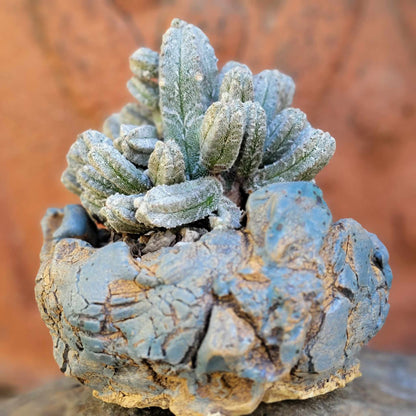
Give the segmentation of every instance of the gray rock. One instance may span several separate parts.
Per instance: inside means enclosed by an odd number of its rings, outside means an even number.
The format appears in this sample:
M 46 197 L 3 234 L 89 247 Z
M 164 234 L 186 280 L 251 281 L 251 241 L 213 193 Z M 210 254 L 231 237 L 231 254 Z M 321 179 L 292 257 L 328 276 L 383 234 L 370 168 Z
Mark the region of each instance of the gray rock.
M 192 242 L 198 241 L 201 237 L 203 235 L 207 233 L 207 230 L 201 228 L 187 227 L 183 227 L 180 231 L 181 238 L 181 242 L 187 243 Z
M 157 406 L 169 409 L 177 415 L 202 415 L 218 412 L 232 415 L 249 414 L 262 402 L 309 398 L 342 387 L 359 375 L 358 351 L 381 328 L 388 310 L 387 298 L 392 278 L 386 249 L 377 238 L 351 219 L 333 222 L 320 190 L 311 182 L 294 182 L 269 185 L 251 194 L 247 203 L 247 226 L 242 231 L 218 229 L 205 234 L 197 242 L 167 247 L 138 259 L 131 257 L 129 246 L 121 240 L 96 249 L 87 241 L 73 237 L 72 231 L 61 232 L 59 239 L 53 238 L 58 220 L 48 212 L 44 220 L 45 244 L 36 285 L 36 294 L 41 314 L 51 333 L 54 343 L 54 355 L 62 371 L 95 390 L 94 396 L 127 407 Z M 75 213 L 84 224 L 87 213 L 80 210 Z M 66 213 L 59 211 L 59 217 L 64 218 Z
M 346 387 L 308 400 L 291 400 L 269 404 L 261 404 L 251 416 L 356 416 L 360 415 L 383 416 L 414 416 L 416 405 L 416 357 L 370 351 L 365 351 L 360 354 L 361 366 L 363 376 L 355 380 Z M 5 401 L 0 412 L 1 416 L 62 416 L 146 416 L 171 416 L 172 412 L 158 408 L 128 409 L 112 404 L 105 403 L 93 397 L 89 388 L 81 385 L 77 381 L 66 378 L 44 386 L 32 392 Z

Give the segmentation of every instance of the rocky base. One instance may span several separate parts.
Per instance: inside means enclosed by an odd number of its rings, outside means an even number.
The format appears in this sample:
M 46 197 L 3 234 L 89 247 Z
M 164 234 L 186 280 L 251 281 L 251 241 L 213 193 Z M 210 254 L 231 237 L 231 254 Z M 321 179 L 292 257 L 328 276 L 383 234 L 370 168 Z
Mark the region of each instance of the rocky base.
M 252 415 L 261 416 L 295 416 L 299 415 L 322 416 L 361 415 L 382 416 L 408 416 L 415 415 L 416 403 L 416 356 L 408 356 L 396 355 L 371 351 L 365 351 L 360 355 L 363 377 L 357 379 L 346 387 L 322 396 L 302 401 L 296 400 L 270 404 L 261 404 Z M 90 389 L 69 378 L 66 378 L 45 386 L 33 392 L 10 399 L 4 403 L 0 412 L 1 416 L 59 416 L 63 415 L 70 416 L 164 416 L 173 415 L 168 411 L 157 408 L 139 409 L 126 409 L 113 404 L 107 404 L 93 397 Z
M 379 240 L 353 220 L 345 219 L 334 223 L 320 190 L 309 181 L 269 185 L 251 194 L 247 202 L 247 224 L 243 230 L 214 230 L 201 236 L 198 241 L 184 242 L 136 257 L 126 242 L 118 241 L 99 247 L 100 234 L 81 206 L 69 205 L 62 210 L 50 208 L 42 222 L 45 239 L 41 254 L 41 265 L 36 282 L 36 296 L 42 318 L 49 329 L 53 340 L 55 358 L 61 370 L 94 390 L 94 395 L 104 401 L 128 408 L 158 407 L 170 410 L 178 416 L 198 416 L 219 412 L 233 416 L 249 414 L 261 403 L 310 398 L 341 388 L 360 374 L 357 353 L 382 327 L 388 311 L 387 299 L 392 278 L 387 251 Z

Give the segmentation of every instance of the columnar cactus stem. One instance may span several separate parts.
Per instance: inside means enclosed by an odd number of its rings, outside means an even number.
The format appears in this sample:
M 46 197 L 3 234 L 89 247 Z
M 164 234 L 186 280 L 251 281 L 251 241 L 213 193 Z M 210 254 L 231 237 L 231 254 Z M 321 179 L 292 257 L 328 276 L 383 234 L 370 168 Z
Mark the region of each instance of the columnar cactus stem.
M 198 160 L 200 133 L 202 118 L 212 99 L 215 77 L 217 73 L 217 59 L 207 37 L 196 27 L 178 19 L 174 19 L 170 28 L 163 37 L 159 70 L 160 105 L 163 122 L 165 139 L 171 139 L 176 141 L 184 155 L 186 166 L 186 173 L 188 178 L 192 178 L 194 170 Z

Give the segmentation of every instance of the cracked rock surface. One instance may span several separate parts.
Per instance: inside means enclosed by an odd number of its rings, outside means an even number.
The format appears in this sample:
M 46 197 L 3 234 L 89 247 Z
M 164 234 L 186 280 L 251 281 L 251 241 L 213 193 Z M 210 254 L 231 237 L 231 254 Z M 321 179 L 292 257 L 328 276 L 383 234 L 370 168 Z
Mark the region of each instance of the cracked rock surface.
M 185 242 L 134 258 L 126 242 L 118 241 L 98 248 L 98 231 L 80 206 L 74 205 L 48 211 L 42 222 L 45 240 L 36 287 L 36 296 L 42 316 L 53 338 L 55 358 L 62 371 L 95 390 L 94 395 L 105 401 L 128 407 L 156 406 L 169 409 L 176 415 L 206 415 L 217 412 L 227 415 L 249 414 L 262 402 L 309 398 L 342 387 L 360 374 L 357 353 L 382 327 L 388 311 L 387 299 L 392 277 L 386 249 L 375 235 L 369 233 L 353 220 L 345 219 L 334 223 L 318 187 L 309 182 L 294 182 L 269 185 L 251 194 L 247 202 L 247 224 L 244 230 L 214 230 L 203 235 L 196 241 Z
M 261 404 L 250 416 L 340 416 L 353 415 L 390 416 L 394 415 L 407 416 L 414 416 L 416 403 L 416 356 L 409 356 L 377 352 L 369 350 L 364 350 L 359 355 L 363 376 L 355 380 L 344 388 L 316 397 L 306 400 L 290 400 L 268 404 Z M 81 385 L 72 379 L 65 378 L 34 391 L 8 400 L 2 403 L 3 416 L 63 416 L 131 416 L 173 416 L 169 410 L 162 410 L 155 407 L 143 409 L 128 409 L 112 404 L 105 403 L 92 397 L 90 389 Z

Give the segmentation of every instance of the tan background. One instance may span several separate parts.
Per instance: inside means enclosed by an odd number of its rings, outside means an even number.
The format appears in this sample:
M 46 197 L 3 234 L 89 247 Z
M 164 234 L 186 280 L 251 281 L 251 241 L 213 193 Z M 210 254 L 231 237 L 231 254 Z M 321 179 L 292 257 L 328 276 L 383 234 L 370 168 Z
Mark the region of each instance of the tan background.
M 276 67 L 294 77 L 298 87 L 294 105 L 305 111 L 314 126 L 330 131 L 337 140 L 337 152 L 328 167 L 317 177 L 335 219 L 353 217 L 381 238 L 390 250 L 394 279 L 391 295 L 391 311 L 384 328 L 371 345 L 380 349 L 416 353 L 416 161 L 415 113 L 416 5 L 415 0 L 292 0 L 288 1 L 188 0 L 1 0 L 0 17 L 0 94 L 0 330 L 0 389 L 9 383 L 23 390 L 59 374 L 52 357 L 51 340 L 38 315 L 33 296 L 33 288 L 41 242 L 40 219 L 48 206 L 60 206 L 78 200 L 60 185 L 59 176 L 65 165 L 65 154 L 78 133 L 88 128 L 100 128 L 103 118 L 131 99 L 124 85 L 129 76 L 127 57 L 139 46 L 159 47 L 161 35 L 174 17 L 180 17 L 198 25 L 207 33 L 222 65 L 227 59 L 236 59 L 248 64 L 255 71 Z

